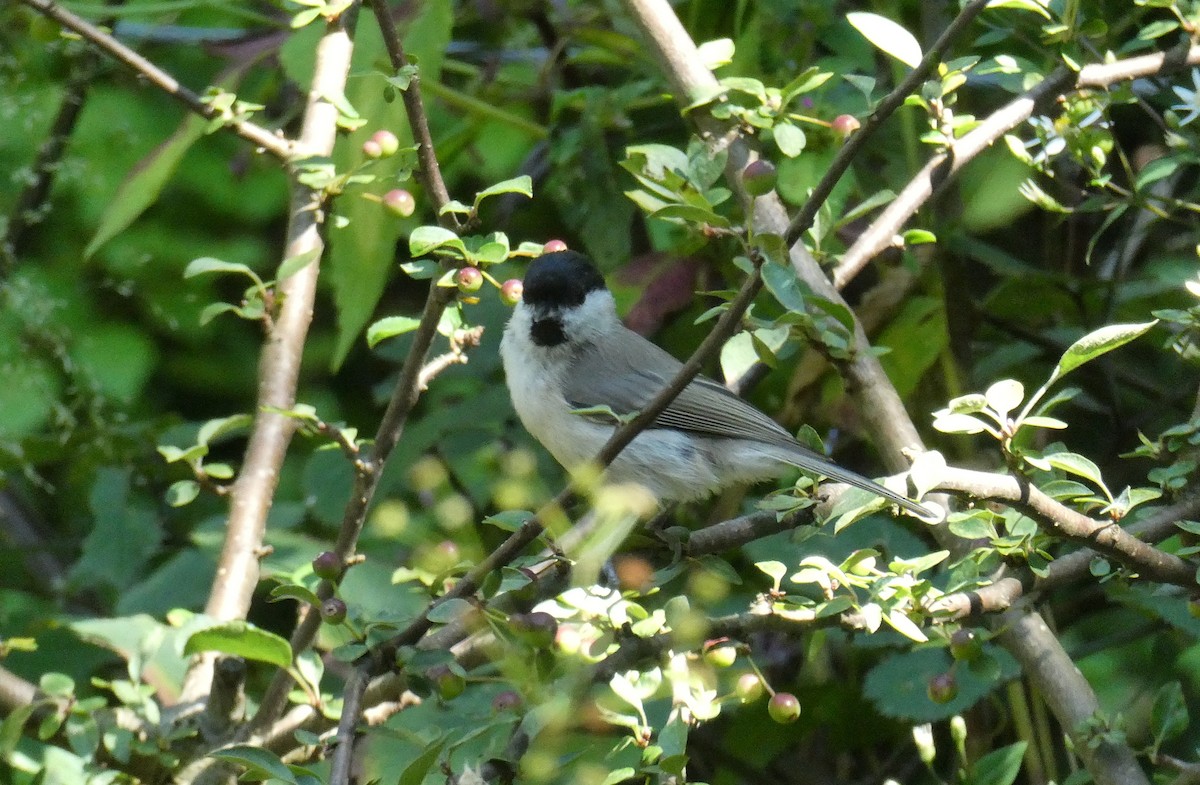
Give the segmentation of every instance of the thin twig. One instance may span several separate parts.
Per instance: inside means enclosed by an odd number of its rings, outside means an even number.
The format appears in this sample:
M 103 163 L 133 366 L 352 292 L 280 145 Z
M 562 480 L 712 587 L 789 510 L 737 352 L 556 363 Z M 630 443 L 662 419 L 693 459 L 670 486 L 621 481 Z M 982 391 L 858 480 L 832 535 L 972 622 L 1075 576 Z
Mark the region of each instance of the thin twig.
M 305 340 L 312 317 L 319 265 L 316 260 L 278 284 L 279 311 L 262 350 L 258 378 L 257 411 L 240 472 L 230 491 L 230 510 L 225 539 L 205 613 L 220 620 L 245 618 L 259 575 L 259 556 L 278 476 L 297 421 L 277 412 L 293 408 Z M 325 97 L 343 94 L 353 52 L 352 29 L 355 7 L 329 23 L 317 47 L 313 83 L 310 89 L 298 145 L 313 154 L 331 154 L 337 132 L 338 108 Z M 325 246 L 321 236 L 323 193 L 294 180 L 284 260 L 307 254 L 318 260 Z M 181 701 L 194 701 L 206 692 L 212 680 L 213 655 L 204 655 L 195 660 L 181 692 Z
M 851 134 L 803 205 L 788 225 L 784 238 L 788 245 L 796 243 L 811 226 L 821 208 L 867 141 L 881 127 L 883 123 L 921 84 L 941 62 L 946 51 L 992 0 L 971 0 L 955 17 L 925 54 L 915 68 L 886 96 L 879 102 L 857 131 Z
M 210 120 L 221 119 L 224 114 L 180 82 L 170 74 L 94 25 L 77 16 L 51 0 L 20 0 L 25 4 L 76 33 L 129 68 L 200 116 Z M 320 151 L 303 145 L 298 149 L 280 135 L 245 119 L 227 118 L 223 125 L 238 135 L 270 153 L 281 161 L 288 162 L 298 152 L 317 155 Z
M 978 127 L 953 142 L 948 151 L 931 159 L 843 255 L 833 273 L 834 285 L 841 289 L 874 257 L 893 243 L 893 239 L 910 217 L 964 165 L 1066 90 L 1090 87 L 1107 87 L 1117 82 L 1179 70 L 1189 65 L 1200 64 L 1200 44 L 1168 52 L 1130 58 L 1112 63 L 1087 65 L 1076 74 L 1064 67 L 1054 71 L 1037 85 L 985 119 Z

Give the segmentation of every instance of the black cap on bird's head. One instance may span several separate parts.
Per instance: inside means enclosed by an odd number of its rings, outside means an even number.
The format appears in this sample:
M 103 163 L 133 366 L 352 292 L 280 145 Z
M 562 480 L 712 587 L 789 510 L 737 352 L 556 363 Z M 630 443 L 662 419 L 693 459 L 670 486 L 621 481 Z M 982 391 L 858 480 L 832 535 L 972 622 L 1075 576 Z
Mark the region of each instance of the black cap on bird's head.
M 594 291 L 607 289 L 604 279 L 588 257 L 575 251 L 566 250 L 544 254 L 533 261 L 528 268 L 524 279 L 522 301 L 536 308 L 557 308 L 578 306 L 583 303 L 587 295 Z

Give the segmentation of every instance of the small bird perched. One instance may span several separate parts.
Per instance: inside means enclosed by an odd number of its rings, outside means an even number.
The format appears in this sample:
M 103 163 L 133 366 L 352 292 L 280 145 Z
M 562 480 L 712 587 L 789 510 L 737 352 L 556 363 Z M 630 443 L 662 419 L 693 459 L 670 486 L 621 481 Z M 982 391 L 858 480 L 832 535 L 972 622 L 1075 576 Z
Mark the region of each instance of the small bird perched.
M 524 427 L 568 470 L 593 459 L 618 426 L 614 417 L 638 412 L 673 378 L 682 364 L 667 352 L 623 326 L 616 313 L 615 302 L 598 270 L 586 256 L 569 250 L 544 254 L 531 263 L 525 276 L 523 294 L 508 323 L 500 347 L 511 399 Z M 711 379 L 696 377 L 665 410 L 618 455 L 605 474 L 610 481 L 639 483 L 663 502 L 701 499 L 726 486 L 772 478 L 791 465 L 875 493 L 922 517 L 934 515 L 924 507 L 805 448 L 772 419 Z

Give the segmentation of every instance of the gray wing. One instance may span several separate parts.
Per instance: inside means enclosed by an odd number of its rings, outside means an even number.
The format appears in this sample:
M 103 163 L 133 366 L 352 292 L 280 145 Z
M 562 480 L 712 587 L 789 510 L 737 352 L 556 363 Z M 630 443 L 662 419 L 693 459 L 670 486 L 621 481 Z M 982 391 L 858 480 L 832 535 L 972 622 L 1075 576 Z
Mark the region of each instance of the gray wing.
M 772 419 L 714 381 L 697 376 L 656 419 L 655 426 L 715 437 L 749 439 L 784 448 L 796 466 L 863 489 L 884 497 L 921 516 L 934 517 L 934 513 L 857 473 L 839 466 L 824 456 L 805 448 Z M 594 344 L 581 350 L 571 365 L 564 386 L 564 398 L 578 409 L 607 405 L 618 416 L 639 411 L 673 378 L 682 364 L 668 353 L 631 331 L 623 330 L 616 336 L 611 336 L 601 345 Z
M 639 411 L 672 379 L 682 364 L 668 353 L 631 331 L 624 330 L 599 345 L 594 344 L 582 349 L 572 364 L 564 391 L 567 401 L 578 408 L 604 405 L 621 415 Z M 697 377 L 656 419 L 655 426 L 725 438 L 746 438 L 794 449 L 800 448 L 790 434 L 769 417 L 738 397 L 723 386 L 707 378 Z

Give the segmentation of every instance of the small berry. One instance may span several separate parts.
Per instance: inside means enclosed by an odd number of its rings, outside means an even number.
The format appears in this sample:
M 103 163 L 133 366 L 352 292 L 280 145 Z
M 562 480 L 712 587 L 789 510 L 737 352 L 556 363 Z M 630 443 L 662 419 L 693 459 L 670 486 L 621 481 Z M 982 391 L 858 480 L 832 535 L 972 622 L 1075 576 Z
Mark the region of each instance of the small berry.
M 445 700 L 451 700 L 462 694 L 466 686 L 465 677 L 445 665 L 440 665 L 430 668 L 425 674 L 440 697 Z
M 737 680 L 735 688 L 735 692 L 740 700 L 744 703 L 752 702 L 761 697 L 764 691 L 764 686 L 760 677 L 756 673 L 750 672 L 742 674 Z
M 500 713 L 508 711 L 514 711 L 520 708 L 522 704 L 522 700 L 520 695 L 514 691 L 510 690 L 506 690 L 497 694 L 492 701 L 492 708 L 493 712 Z
M 375 132 L 369 140 L 375 143 L 380 148 L 381 157 L 388 157 L 393 155 L 399 150 L 399 141 L 395 134 L 387 130 L 380 130 Z
M 557 620 L 548 613 L 537 611 L 529 613 L 521 613 L 510 615 L 509 620 L 511 628 L 518 637 L 530 646 L 537 649 L 549 648 L 554 642 L 557 634 L 558 624 Z
M 409 217 L 415 212 L 415 200 L 412 194 L 406 190 L 402 189 L 393 189 L 385 194 L 382 199 L 384 206 L 397 216 L 404 217 Z
M 961 628 L 953 633 L 950 639 L 950 651 L 955 660 L 970 662 L 978 658 L 982 653 L 982 645 L 977 635 L 971 629 Z
M 550 253 L 564 251 L 568 249 L 567 243 L 559 239 L 553 239 L 546 242 L 543 247 L 543 253 Z
M 372 159 L 378 159 L 383 157 L 383 151 L 381 145 L 372 138 L 363 142 L 362 147 L 362 151 L 365 156 Z
M 768 704 L 768 713 L 775 722 L 782 724 L 786 724 L 797 721 L 801 713 L 800 703 L 794 694 L 783 692 L 777 692 L 770 700 Z
M 321 553 L 312 560 L 312 568 L 315 575 L 320 578 L 332 581 L 336 581 L 340 576 L 343 564 L 341 558 L 337 554 L 330 551 L 326 551 Z
M 776 168 L 771 162 L 764 159 L 756 159 L 745 167 L 742 174 L 743 183 L 747 192 L 754 196 L 761 196 L 768 193 L 775 187 L 777 176 Z
M 726 668 L 732 666 L 736 659 L 736 648 L 726 639 L 705 642 L 704 659 L 712 666 L 718 668 Z
M 480 270 L 475 267 L 465 267 L 458 270 L 456 277 L 456 282 L 458 287 L 461 292 L 469 294 L 477 292 L 481 288 L 483 281 L 483 276 Z
M 831 123 L 832 130 L 839 136 L 844 139 L 856 131 L 861 127 L 860 121 L 852 115 L 846 114 L 840 114 Z
M 333 625 L 341 625 L 346 619 L 348 610 L 345 602 L 338 598 L 334 597 L 324 601 L 320 610 L 323 622 Z
M 521 300 L 523 289 L 523 284 L 521 280 L 517 279 L 510 279 L 505 281 L 501 288 L 501 300 L 505 305 L 514 306 Z
M 958 694 L 958 685 L 955 677 L 951 672 L 937 674 L 929 680 L 927 688 L 927 695 L 932 702 L 939 704 L 944 704 L 953 700 Z

